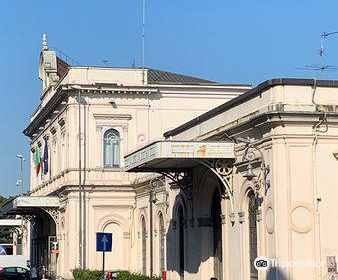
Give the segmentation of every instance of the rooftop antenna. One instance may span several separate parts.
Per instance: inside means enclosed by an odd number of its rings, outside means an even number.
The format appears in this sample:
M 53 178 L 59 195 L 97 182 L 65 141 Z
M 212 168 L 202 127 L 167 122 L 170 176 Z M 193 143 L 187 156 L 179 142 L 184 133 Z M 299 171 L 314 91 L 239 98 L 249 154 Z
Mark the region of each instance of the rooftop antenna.
M 324 48 L 324 39 L 327 39 L 329 35 L 330 36 L 336 34 L 338 34 L 338 31 L 327 33 L 324 31 L 321 35 L 321 44 L 319 52 L 319 54 L 322 58 L 323 57 L 325 53 Z
M 313 64 L 311 65 L 307 65 L 304 67 L 297 67 L 296 69 L 304 70 L 315 71 L 322 71 L 320 72 L 329 71 L 338 71 L 338 67 L 337 66 L 323 65 L 319 65 Z
M 145 65 L 144 67 L 145 59 L 145 28 L 146 4 L 145 0 L 142 0 L 143 11 L 142 14 L 142 81 L 143 85 L 145 82 Z
M 134 68 L 136 67 L 136 59 L 131 59 L 131 67 Z

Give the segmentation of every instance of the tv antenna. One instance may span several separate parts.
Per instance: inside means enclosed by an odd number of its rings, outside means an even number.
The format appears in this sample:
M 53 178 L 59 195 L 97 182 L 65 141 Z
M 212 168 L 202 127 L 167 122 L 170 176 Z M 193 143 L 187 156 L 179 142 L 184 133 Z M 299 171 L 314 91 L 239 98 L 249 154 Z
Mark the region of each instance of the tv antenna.
M 325 30 L 321 35 L 321 44 L 319 52 L 319 54 L 322 58 L 323 57 L 325 53 L 324 48 L 324 40 L 328 38 L 329 36 L 333 35 L 338 34 L 338 31 L 326 33 Z
M 307 65 L 304 67 L 297 67 L 296 69 L 302 70 L 315 71 L 322 71 L 320 72 L 329 71 L 338 71 L 338 67 L 337 66 L 323 65 L 319 65 L 313 64 L 311 65 Z

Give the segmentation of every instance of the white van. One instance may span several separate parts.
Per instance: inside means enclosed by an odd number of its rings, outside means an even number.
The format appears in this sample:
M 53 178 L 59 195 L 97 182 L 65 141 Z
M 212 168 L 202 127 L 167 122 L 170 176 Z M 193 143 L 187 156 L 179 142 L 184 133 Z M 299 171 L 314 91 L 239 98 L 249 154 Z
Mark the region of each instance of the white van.
M 29 270 L 30 268 L 30 262 L 25 256 L 21 255 L 0 255 L 0 268 L 9 267 L 20 267 L 25 268 Z

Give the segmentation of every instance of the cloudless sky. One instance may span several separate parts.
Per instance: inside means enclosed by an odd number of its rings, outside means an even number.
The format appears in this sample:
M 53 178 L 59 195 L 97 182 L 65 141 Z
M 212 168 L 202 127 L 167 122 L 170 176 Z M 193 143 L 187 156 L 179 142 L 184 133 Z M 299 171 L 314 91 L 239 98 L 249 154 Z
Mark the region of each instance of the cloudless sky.
M 310 64 L 321 64 L 338 65 L 338 35 L 331 36 L 325 42 L 326 55 L 322 60 L 319 56 L 320 34 L 324 31 L 329 32 L 338 30 L 338 1 L 326 0 L 286 0 L 282 1 L 268 0 L 146 0 L 147 5 L 146 28 L 146 65 L 153 68 L 178 72 L 226 83 L 247 83 L 256 85 L 267 79 L 279 77 L 315 77 L 325 79 L 336 79 L 338 72 L 323 73 L 295 69 Z M 0 94 L 1 98 L 0 121 L 1 134 L 0 143 L 2 150 L 0 161 L 0 194 L 8 196 L 19 192 L 14 182 L 20 177 L 19 162 L 15 154 L 22 153 L 29 157 L 28 140 L 21 132 L 29 124 L 29 116 L 38 105 L 42 87 L 38 74 L 38 66 L 41 47 L 42 34 L 46 32 L 48 45 L 57 47 L 83 65 L 103 65 L 101 60 L 108 60 L 108 66 L 131 66 L 130 59 L 136 59 L 136 67 L 141 65 L 141 38 L 142 0 L 60 0 L 56 1 L 26 0 L 4 1 L 0 5 Z M 28 163 L 26 163 L 25 189 L 28 190 Z

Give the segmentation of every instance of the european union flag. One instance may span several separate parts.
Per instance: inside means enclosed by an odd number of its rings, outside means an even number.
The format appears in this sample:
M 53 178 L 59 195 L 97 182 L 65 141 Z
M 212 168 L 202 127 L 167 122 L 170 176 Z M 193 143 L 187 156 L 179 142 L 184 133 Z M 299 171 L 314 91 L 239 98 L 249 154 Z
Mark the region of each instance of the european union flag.
M 43 173 L 46 174 L 48 173 L 48 147 L 46 139 L 45 141 L 44 153 L 43 158 Z

